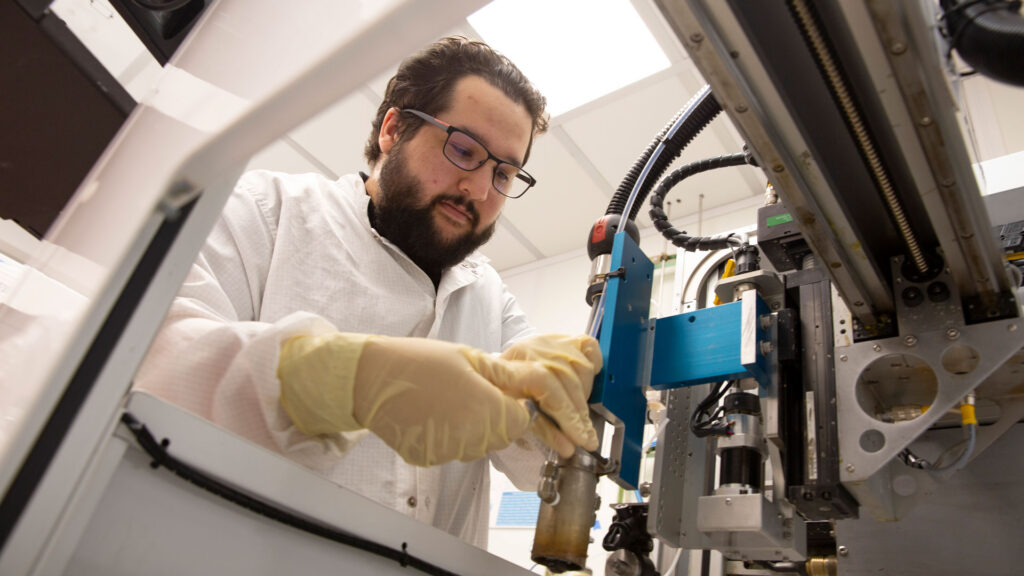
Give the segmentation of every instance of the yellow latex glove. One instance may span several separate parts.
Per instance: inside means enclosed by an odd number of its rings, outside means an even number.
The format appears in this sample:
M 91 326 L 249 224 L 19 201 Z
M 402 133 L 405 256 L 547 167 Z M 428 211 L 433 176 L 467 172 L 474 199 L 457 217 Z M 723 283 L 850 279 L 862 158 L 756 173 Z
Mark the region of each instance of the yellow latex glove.
M 534 399 L 543 413 L 554 420 L 554 423 L 538 413 L 531 428 L 536 436 L 564 457 L 571 457 L 577 444 L 587 450 L 597 450 L 598 440 L 589 415 L 588 399 L 595 375 L 602 369 L 602 358 L 598 341 L 586 335 L 571 336 L 556 334 L 542 334 L 525 339 L 513 345 L 502 354 L 502 358 L 515 361 L 527 361 L 542 366 L 545 370 L 524 375 L 506 383 L 495 383 L 507 393 L 518 398 Z
M 496 387 L 499 382 L 506 385 L 518 375 L 544 371 L 525 362 L 512 371 L 512 363 L 470 347 L 436 340 L 333 333 L 292 338 L 283 345 L 278 366 L 282 405 L 301 432 L 312 435 L 368 428 L 412 465 L 429 466 L 455 460 L 468 461 L 483 457 L 490 451 L 502 449 L 526 432 L 531 421 L 525 406 Z

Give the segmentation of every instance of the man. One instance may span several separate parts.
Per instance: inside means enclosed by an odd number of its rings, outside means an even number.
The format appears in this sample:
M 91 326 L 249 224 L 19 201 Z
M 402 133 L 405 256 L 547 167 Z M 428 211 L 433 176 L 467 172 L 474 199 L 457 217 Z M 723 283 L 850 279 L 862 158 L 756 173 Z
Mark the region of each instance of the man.
M 486 546 L 488 505 L 488 459 L 523 489 L 534 488 L 545 449 L 534 437 L 568 457 L 579 446 L 593 450 L 598 443 L 585 405 L 594 374 L 602 365 L 597 343 L 589 337 L 536 335 L 498 276 L 475 249 L 489 239 L 506 198 L 524 192 L 534 181 L 523 169 L 534 137 L 546 129 L 543 98 L 513 64 L 482 43 L 447 37 L 405 61 L 388 86 L 365 151 L 372 175 L 350 175 L 333 182 L 320 176 L 255 172 L 244 175 L 189 274 L 139 374 L 136 384 L 298 462 L 355 491 L 480 546 Z M 523 401 L 529 398 L 548 415 L 531 420 Z

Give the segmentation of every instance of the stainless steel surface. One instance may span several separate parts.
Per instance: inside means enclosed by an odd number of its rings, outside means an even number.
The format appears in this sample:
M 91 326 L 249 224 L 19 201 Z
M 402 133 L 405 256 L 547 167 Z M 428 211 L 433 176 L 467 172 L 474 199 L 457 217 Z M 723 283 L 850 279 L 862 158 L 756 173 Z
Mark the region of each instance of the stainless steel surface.
M 707 455 L 709 450 L 707 440 L 694 437 L 687 424 L 692 410 L 709 392 L 710 385 L 700 385 L 666 392 L 666 416 L 669 422 L 676 423 L 665 427 L 663 435 L 657 444 L 648 521 L 648 531 L 670 546 L 692 549 L 706 549 L 711 547 L 711 541 L 698 530 L 696 522 L 696 508 L 698 499 L 704 494 Z
M 828 268 L 831 277 L 857 317 L 866 324 L 873 325 L 877 320 L 877 313 L 892 310 L 892 303 L 884 273 L 870 262 L 818 165 L 808 152 L 809 148 L 754 48 L 727 3 L 694 0 L 673 2 L 658 0 L 659 6 L 696 65 L 713 89 L 713 93 L 745 140 L 752 148 L 774 187 L 792 211 L 810 247 Z
M 784 287 L 777 273 L 765 270 L 758 270 L 742 274 L 720 279 L 715 287 L 715 295 L 719 297 L 722 303 L 733 302 L 736 298 L 735 290 L 739 286 L 752 283 L 762 297 L 774 310 L 776 304 L 781 303 Z
M 1021 572 L 1019 542 L 1024 533 L 1024 492 L 1019 488 L 1024 482 L 1024 461 L 1021 457 L 1021 447 L 1024 443 L 1024 425 L 1016 424 L 992 447 L 972 460 L 967 467 L 944 482 L 918 487 L 918 504 L 900 522 L 879 522 L 863 514 L 860 519 L 839 521 L 836 525 L 837 544 L 848 553 L 838 555 L 839 574 L 843 576 L 957 576 L 971 574 L 990 576 L 1018 576 Z M 961 435 L 958 429 L 928 431 L 914 447 L 924 454 L 929 447 L 939 451 L 960 440 Z
M 732 423 L 730 436 L 716 438 L 716 448 L 720 451 L 727 448 L 742 447 L 748 447 L 764 454 L 765 450 L 763 434 L 759 416 L 750 414 L 734 414 L 727 417 L 728 421 Z
M 895 3 L 882 0 L 872 0 L 864 3 L 845 2 L 842 7 L 851 22 L 851 31 L 865 50 L 890 47 L 877 53 L 886 59 L 888 65 L 872 67 L 871 73 L 880 90 L 890 89 L 895 83 L 906 111 L 894 114 L 893 124 L 906 120 L 904 126 L 913 131 L 903 144 L 904 153 L 923 154 L 929 169 L 912 172 L 919 178 L 917 187 L 936 232 L 945 257 L 964 295 L 988 295 L 1008 291 L 1011 287 L 1002 263 L 1002 257 L 989 230 L 991 226 L 971 165 L 971 159 L 957 114 L 958 106 L 952 95 L 944 63 L 943 46 L 937 42 L 937 3 L 921 0 Z M 858 22 L 872 25 L 856 28 Z M 875 37 L 858 37 L 874 33 Z
M 832 55 L 823 34 L 805 0 L 793 0 L 792 5 L 798 19 L 810 42 L 816 58 L 822 65 L 828 82 L 836 96 L 845 118 L 855 135 L 860 150 L 866 159 L 876 183 L 882 191 L 886 204 L 909 251 L 915 264 L 920 272 L 928 272 L 928 266 L 919 243 L 909 223 L 906 215 L 878 151 L 855 104 L 846 81 Z
M 715 549 L 721 551 L 726 558 L 758 560 L 803 560 L 806 556 L 806 539 L 805 524 L 799 518 L 785 517 L 760 493 L 710 496 L 700 497 L 697 507 L 697 521 L 699 529 L 709 535 Z
M 558 495 L 553 503 L 542 502 L 538 516 L 531 557 L 536 562 L 549 567 L 554 571 L 564 571 L 570 569 L 580 569 L 586 565 L 590 533 L 595 521 L 598 502 L 596 493 L 598 461 L 588 453 L 578 450 L 571 459 L 560 459 L 556 483 Z

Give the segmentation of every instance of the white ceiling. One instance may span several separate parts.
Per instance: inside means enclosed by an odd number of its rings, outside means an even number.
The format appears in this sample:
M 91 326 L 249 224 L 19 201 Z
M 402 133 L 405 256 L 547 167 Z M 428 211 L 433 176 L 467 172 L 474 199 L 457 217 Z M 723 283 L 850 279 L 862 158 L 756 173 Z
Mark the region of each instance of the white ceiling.
M 528 168 L 538 181 L 537 186 L 521 199 L 507 201 L 494 238 L 482 249 L 499 271 L 583 249 L 591 224 L 603 214 L 620 181 L 644 149 L 680 108 L 703 86 L 703 81 L 684 52 L 650 2 L 636 2 L 638 9 L 671 61 L 670 68 L 576 109 L 551 119 L 549 132 L 536 141 Z M 390 71 L 294 131 L 255 157 L 249 166 L 292 171 L 318 170 L 334 176 L 365 169 L 361 151 Z M 695 177 L 671 196 L 685 201 L 672 204 L 673 216 L 683 217 L 697 212 L 697 193 L 704 192 L 703 209 L 707 210 L 763 195 L 765 179 L 757 168 L 741 168 Z M 741 151 L 743 143 L 723 115 L 687 148 L 675 164 Z M 450 33 L 479 38 L 468 22 Z M 637 221 L 642 230 L 653 229 L 644 208 Z
M 528 168 L 539 184 L 522 199 L 507 201 L 496 234 L 483 251 L 499 271 L 582 250 L 591 224 L 602 214 L 622 178 L 659 131 L 704 83 L 690 60 L 650 0 L 632 1 L 672 63 L 670 68 L 560 116 L 552 118 L 549 133 L 536 141 Z M 319 171 L 331 177 L 366 169 L 361 150 L 391 70 L 289 133 L 254 157 L 249 166 L 292 172 Z M 1017 112 L 1023 99 L 1021 89 L 998 85 L 976 76 L 966 81 L 965 104 L 973 113 L 978 159 L 984 160 L 1024 150 L 1024 114 Z M 765 177 L 758 168 L 740 167 L 701 174 L 672 191 L 672 222 L 693 222 L 698 209 L 698 195 L 702 194 L 703 213 L 725 214 L 732 210 L 749 209 L 764 192 Z M 132 37 L 118 39 L 104 30 L 102 45 L 117 55 L 117 66 L 112 71 L 128 88 L 152 80 L 154 62 L 147 62 L 148 55 Z M 743 143 L 725 115 L 720 115 L 683 153 L 674 166 L 697 160 L 741 151 Z M 70 11 L 96 20 L 98 0 L 59 0 L 65 20 Z M 646 206 L 637 220 L 643 236 L 652 233 Z M 468 22 L 450 33 L 478 37 Z

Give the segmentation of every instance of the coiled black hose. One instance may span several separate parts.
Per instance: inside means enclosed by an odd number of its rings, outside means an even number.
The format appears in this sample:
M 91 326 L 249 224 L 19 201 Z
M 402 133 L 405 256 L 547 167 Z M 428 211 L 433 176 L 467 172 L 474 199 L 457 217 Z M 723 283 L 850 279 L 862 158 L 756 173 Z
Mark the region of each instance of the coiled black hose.
M 679 156 L 684 148 L 721 112 L 721 107 L 706 86 L 678 112 L 642 153 L 619 185 L 606 211 L 606 215 L 620 214 L 624 211 L 631 193 L 646 166 L 660 144 L 665 148 L 648 173 L 628 214 L 628 220 L 634 219 L 651 189 L 671 163 Z M 671 130 L 688 110 L 690 111 L 687 117 L 682 119 L 684 123 L 670 136 Z
M 756 166 L 756 162 L 749 151 L 702 160 L 685 165 L 675 170 L 658 185 L 651 198 L 651 208 L 649 214 L 655 226 L 663 236 L 676 246 L 689 251 L 704 250 L 708 251 L 741 246 L 742 240 L 734 234 L 706 237 L 692 237 L 672 226 L 663 208 L 663 201 L 668 192 L 685 179 L 696 174 L 720 168 L 749 164 Z
M 1021 62 L 1024 57 L 1024 18 L 1020 13 L 1021 1 L 983 0 L 940 0 L 946 31 L 950 39 L 950 47 L 979 73 L 999 81 L 1018 86 L 1024 86 L 1024 67 Z

